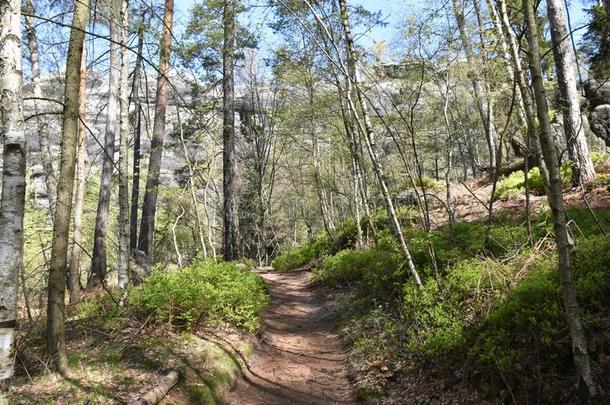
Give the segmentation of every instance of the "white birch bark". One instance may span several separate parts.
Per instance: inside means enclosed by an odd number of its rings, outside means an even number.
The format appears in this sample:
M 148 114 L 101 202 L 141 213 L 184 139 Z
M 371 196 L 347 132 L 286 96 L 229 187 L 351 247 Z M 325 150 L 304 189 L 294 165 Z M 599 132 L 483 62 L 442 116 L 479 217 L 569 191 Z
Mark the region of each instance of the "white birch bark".
M 48 126 L 45 118 L 39 115 L 36 119 L 36 125 L 40 141 L 40 156 L 45 174 L 45 183 L 49 207 L 49 213 L 51 216 L 55 208 L 56 186 L 56 181 L 54 169 L 52 162 L 52 156 L 50 148 L 50 144 Z M 41 74 L 39 60 L 39 52 L 35 26 L 34 19 L 31 15 L 27 15 L 25 20 L 32 79 L 32 88 L 34 108 L 36 114 L 40 113 L 40 103 L 43 96 L 41 84 Z M 28 0 L 27 5 L 31 13 L 35 13 L 35 4 L 34 0 Z
M 123 44 L 121 51 L 120 103 L 120 115 L 119 170 L 119 245 L 118 268 L 118 284 L 119 288 L 125 288 L 129 281 L 128 269 L 130 244 L 129 233 L 129 207 L 128 172 L 129 168 L 128 161 L 128 151 L 129 147 L 128 142 L 130 128 L 129 117 L 129 70 L 128 27 L 129 20 L 128 11 L 128 0 L 122 0 L 121 5 L 121 32 L 120 37 Z
M 16 305 L 18 277 L 23 265 L 23 222 L 25 199 L 25 140 L 22 99 L 21 32 L 21 4 L 19 0 L 0 0 L 0 137 L 4 142 L 3 155 L 2 194 L 0 202 L 0 381 L 11 377 L 14 372 L 14 336 L 16 324 Z
M 576 65 L 574 53 L 570 43 L 565 11 L 561 0 L 546 0 L 547 10 L 553 45 L 553 52 L 556 68 L 558 85 L 560 96 L 559 104 L 563 114 L 563 123 L 568 152 L 573 168 L 573 178 L 576 185 L 595 178 L 595 170 L 592 162 L 580 112 L 579 95 L 576 83 L 576 77 L 574 69 Z

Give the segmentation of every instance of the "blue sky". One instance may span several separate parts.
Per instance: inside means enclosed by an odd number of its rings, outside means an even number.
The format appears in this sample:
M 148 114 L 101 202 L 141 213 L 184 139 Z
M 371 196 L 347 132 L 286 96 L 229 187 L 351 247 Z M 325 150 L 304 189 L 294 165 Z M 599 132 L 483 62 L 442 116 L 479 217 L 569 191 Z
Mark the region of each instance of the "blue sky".
M 395 42 L 399 34 L 402 23 L 411 16 L 418 13 L 418 11 L 439 0 L 347 0 L 351 6 L 362 6 L 371 11 L 381 11 L 383 18 L 388 24 L 384 27 L 380 26 L 364 33 L 354 32 L 359 45 L 369 48 L 376 42 L 384 41 L 389 44 Z M 265 7 L 258 7 L 255 12 L 241 17 L 243 23 L 254 27 L 258 26 L 262 30 L 266 30 L 266 23 L 272 19 L 272 10 Z M 568 0 L 571 19 L 573 29 L 585 25 L 588 16 L 581 10 L 592 3 L 582 3 L 589 0 Z M 176 0 L 177 21 L 184 22 L 188 17 L 188 10 L 198 0 Z M 274 46 L 275 39 L 268 31 L 262 35 L 261 47 L 262 52 Z M 577 42 L 585 30 L 580 30 L 574 33 Z M 267 0 L 259 0 L 259 4 L 263 5 L 267 4 Z

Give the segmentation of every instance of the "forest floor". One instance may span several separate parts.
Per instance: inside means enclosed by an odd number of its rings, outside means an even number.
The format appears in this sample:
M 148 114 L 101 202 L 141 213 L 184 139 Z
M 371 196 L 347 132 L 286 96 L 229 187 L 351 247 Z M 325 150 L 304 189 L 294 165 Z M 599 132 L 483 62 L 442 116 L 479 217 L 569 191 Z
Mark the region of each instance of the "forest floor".
M 264 315 L 264 334 L 255 347 L 255 351 L 233 389 L 227 392 L 224 401 L 229 404 L 336 404 L 353 403 L 352 387 L 348 380 L 347 347 L 337 334 L 336 311 L 322 293 L 322 289 L 311 287 L 308 267 L 281 273 L 270 270 L 257 270 L 267 283 L 271 297 L 271 305 Z

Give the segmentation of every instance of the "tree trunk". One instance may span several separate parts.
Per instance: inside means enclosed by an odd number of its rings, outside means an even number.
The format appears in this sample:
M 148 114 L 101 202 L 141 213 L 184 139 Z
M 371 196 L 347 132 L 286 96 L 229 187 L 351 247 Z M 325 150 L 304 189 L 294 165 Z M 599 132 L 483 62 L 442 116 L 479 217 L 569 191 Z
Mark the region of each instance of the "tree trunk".
M 121 62 L 120 29 L 116 20 L 119 15 L 118 4 L 112 6 L 111 14 L 113 19 L 110 23 L 110 37 L 112 41 L 110 45 L 110 65 L 108 99 L 106 114 L 106 120 L 105 137 L 102 154 L 103 158 L 96 221 L 94 235 L 94 243 L 92 253 L 92 264 L 91 275 L 88 282 L 88 288 L 105 282 L 107 267 L 107 255 L 106 242 L 112 187 L 112 177 L 114 166 L 114 150 L 119 109 L 120 64 Z
M 207 258 L 207 250 L 204 235 L 204 231 L 198 206 L 196 195 L 195 179 L 193 165 L 188 154 L 188 150 L 184 138 L 182 122 L 180 118 L 179 109 L 177 109 L 177 118 L 179 126 L 179 131 L 180 139 L 188 169 L 189 177 L 189 184 L 190 194 L 196 221 L 198 231 L 198 235 L 204 258 Z
M 235 184 L 235 155 L 234 90 L 235 36 L 235 0 L 225 0 L 224 5 L 223 23 L 224 28 L 223 63 L 223 182 L 224 214 L 223 251 L 224 259 L 228 261 L 236 259 L 239 251 L 238 244 L 238 219 Z
M 531 241 L 532 236 L 530 192 L 528 172 L 530 168 L 529 162 L 530 156 L 536 157 L 541 171 L 544 178 L 548 180 L 548 173 L 545 165 L 540 156 L 540 152 L 535 113 L 535 109 L 528 83 L 523 70 L 521 57 L 519 53 L 519 48 L 508 17 L 507 9 L 505 0 L 498 0 L 500 16 L 504 34 L 509 47 L 513 65 L 514 77 L 520 90 L 522 103 L 527 125 L 526 144 L 526 155 L 524 158 L 524 171 L 528 241 Z
M 69 261 L 67 276 L 69 295 L 69 303 L 74 304 L 80 302 L 81 284 L 81 274 L 80 269 L 82 248 L 81 244 L 82 240 L 82 219 L 86 186 L 87 135 L 85 126 L 83 122 L 79 122 L 79 130 L 77 150 L 76 177 L 77 184 L 73 220 L 73 241 Z M 80 89 L 79 112 L 80 120 L 84 121 L 86 118 L 86 104 L 87 96 L 86 91 L 87 79 L 86 50 L 83 49 L 81 65 L 80 80 Z
M 578 185 L 594 178 L 595 172 L 591 158 L 585 132 L 582 121 L 574 67 L 576 66 L 574 53 L 570 45 L 568 29 L 566 25 L 565 11 L 561 0 L 546 0 L 547 10 L 553 47 L 552 46 L 556 69 L 558 86 L 560 95 L 559 102 L 563 117 L 563 124 L 567 147 L 572 167 L 573 182 Z
M 60 163 L 57 192 L 57 206 L 55 212 L 48 286 L 47 332 L 47 348 L 52 367 L 64 374 L 67 370 L 67 358 L 65 342 L 65 306 L 64 302 L 65 292 L 69 228 L 72 207 L 78 131 L 80 81 L 80 73 L 85 31 L 89 14 L 89 0 L 80 0 L 75 2 L 74 12 L 66 65 L 63 118 Z
M 172 34 L 174 0 L 165 0 L 165 6 L 163 22 L 163 34 L 161 39 L 160 50 L 159 75 L 157 81 L 154 122 L 148 170 L 148 175 L 143 203 L 142 216 L 138 245 L 138 249 L 151 257 L 154 238 L 155 217 L 157 202 L 160 172 L 165 131 L 165 119 L 168 101 L 168 91 L 169 83 L 168 79 Z
M 204 190 L 203 195 L 203 202 L 204 212 L 206 216 L 207 228 L 207 238 L 209 246 L 211 250 L 212 256 L 216 263 L 217 257 L 216 249 L 214 243 L 214 227 L 212 224 L 212 218 L 215 218 L 215 209 L 213 215 L 210 215 L 208 207 L 208 188 L 211 183 L 212 169 L 214 165 L 214 157 L 210 160 L 209 168 L 205 182 Z
M 176 371 L 172 371 L 161 379 L 155 387 L 137 400 L 132 405 L 154 405 L 158 403 L 162 400 L 172 387 L 178 383 L 180 379 L 180 373 Z
M 41 116 L 36 116 L 36 125 L 40 141 L 40 156 L 45 174 L 45 182 L 49 207 L 49 214 L 52 215 L 55 208 L 56 186 L 56 179 L 54 175 L 53 161 L 51 152 L 48 127 L 46 119 Z M 38 45 L 34 20 L 32 15 L 25 16 L 26 30 L 28 42 L 29 58 L 31 67 L 32 81 L 32 90 L 34 98 L 34 112 L 37 114 L 41 113 L 39 109 L 40 98 L 42 98 L 41 77 Z M 32 14 L 35 14 L 35 5 L 34 0 L 28 0 L 27 4 Z
M 355 54 L 353 40 L 350 27 L 348 10 L 346 0 L 339 0 L 342 25 L 346 43 L 346 48 L 348 61 L 349 77 L 347 78 L 353 82 L 357 90 L 359 103 L 363 118 L 364 126 L 360 120 L 356 119 L 360 129 L 364 136 L 365 144 L 384 197 L 389 221 L 392 228 L 399 241 L 409 269 L 414 279 L 417 286 L 422 286 L 421 281 L 413 263 L 407 242 L 402 232 L 401 224 L 398 220 L 382 167 L 377 157 L 374 147 L 372 134 L 373 130 L 368 113 L 368 108 L 361 90 L 358 85 L 358 81 Z M 349 93 L 346 95 L 348 103 L 355 117 L 357 117 L 357 111 Z
M 133 172 L 131 196 L 130 231 L 130 249 L 133 250 L 137 248 L 138 234 L 138 214 L 139 200 L 140 178 L 140 159 L 141 129 L 142 117 L 140 97 L 142 57 L 144 37 L 145 12 L 143 11 L 138 29 L 138 38 L 137 53 L 134 71 L 132 97 L 134 102 L 135 116 L 134 144 L 133 149 Z
M 128 163 L 129 133 L 130 129 L 129 122 L 129 51 L 127 47 L 129 38 L 129 29 L 128 0 L 121 0 L 121 15 L 120 40 L 123 45 L 121 49 L 120 101 L 119 166 L 119 191 L 118 195 L 119 203 L 119 218 L 118 222 L 119 230 L 119 247 L 118 266 L 117 270 L 118 274 L 118 288 L 125 288 L 129 281 L 128 267 L 129 259 L 129 201 L 128 178 L 129 165 Z
M 0 7 L 0 137 L 3 141 L 2 194 L 0 200 L 0 382 L 12 376 L 14 372 L 14 338 L 16 323 L 16 316 L 18 277 L 23 267 L 23 222 L 25 206 L 26 170 L 25 136 L 22 99 L 21 30 L 21 2 L 16 0 L 2 2 Z
M 469 73 L 475 95 L 475 100 L 484 128 L 489 151 L 489 169 L 493 172 L 499 163 L 497 155 L 498 145 L 498 138 L 494 124 L 487 95 L 479 77 L 472 47 L 470 41 L 469 33 L 460 0 L 452 0 L 454 11 L 460 34 L 462 44 L 470 70 Z
M 510 47 L 508 43 L 507 37 L 511 35 L 511 33 L 504 34 L 505 27 L 503 27 L 501 19 L 495 4 L 494 4 L 493 0 L 487 0 L 487 6 L 497 34 L 497 39 L 501 46 L 502 50 L 502 56 L 505 60 L 505 66 L 508 77 L 513 84 L 516 80 L 517 82 L 516 73 L 514 67 L 510 61 Z M 528 122 L 527 120 L 521 87 L 518 84 L 515 90 L 515 101 L 518 107 L 518 117 L 522 126 L 526 126 Z
M 537 113 L 540 124 L 540 139 L 543 157 L 549 173 L 548 182 L 548 200 L 552 213 L 558 256 L 559 275 L 561 286 L 563 302 L 572 342 L 572 348 L 576 370 L 577 381 L 579 385 L 584 382 L 591 396 L 595 396 L 596 390 L 592 375 L 591 370 L 586 338 L 583 328 L 576 298 L 575 284 L 572 271 L 571 252 L 573 245 L 573 241 L 566 223 L 566 215 L 564 207 L 562 185 L 556 148 L 551 131 L 548 108 L 540 63 L 540 55 L 538 34 L 532 0 L 524 0 L 523 4 L 526 23 L 526 31 L 529 47 L 529 61 L 537 107 Z

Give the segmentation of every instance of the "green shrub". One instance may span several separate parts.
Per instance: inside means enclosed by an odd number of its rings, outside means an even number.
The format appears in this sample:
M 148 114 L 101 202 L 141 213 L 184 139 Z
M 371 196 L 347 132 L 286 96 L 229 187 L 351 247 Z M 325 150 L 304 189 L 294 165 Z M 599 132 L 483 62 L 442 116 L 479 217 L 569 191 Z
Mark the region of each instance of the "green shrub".
M 577 293 L 580 301 L 586 307 L 596 308 L 595 307 L 603 308 L 607 307 L 608 299 L 610 296 L 610 242 L 607 237 L 601 235 L 586 239 L 578 240 L 573 256 L 573 269 L 575 277 L 577 281 Z
M 325 257 L 320 268 L 315 270 L 313 274 L 313 279 L 331 286 L 347 286 L 357 284 L 365 295 L 370 296 L 392 295 L 392 292 L 397 290 L 404 273 L 401 268 L 402 259 L 401 255 L 395 252 L 386 250 L 382 246 L 368 250 L 356 250 L 348 249 L 341 251 L 335 255 Z
M 427 191 L 441 191 L 445 189 L 445 184 L 442 182 L 430 177 L 424 176 L 423 176 L 421 180 L 421 182 L 418 178 L 416 181 L 417 186 L 422 187 Z
M 225 262 L 216 264 L 210 261 L 203 261 L 185 269 L 153 273 L 140 287 L 134 289 L 130 295 L 130 304 L 136 312 L 145 315 L 152 314 L 156 322 L 182 326 L 189 328 L 200 323 L 209 323 L 226 322 L 250 332 L 258 330 L 260 326 L 260 314 L 269 302 L 262 279 L 248 270 L 239 270 L 235 263 Z
M 501 199 L 504 199 L 519 195 L 524 192 L 525 187 L 524 172 L 522 171 L 516 171 L 507 176 L 502 178 L 498 183 L 496 191 L 496 196 Z
M 329 253 L 335 253 L 344 249 L 351 248 L 355 247 L 357 239 L 357 227 L 355 221 L 349 220 L 339 226 L 336 230 L 335 239 L 330 249 L 332 251 Z
M 434 278 L 428 278 L 424 283 L 424 287 L 418 288 L 407 282 L 403 287 L 403 296 L 402 311 L 403 317 L 413 325 L 409 330 L 409 348 L 415 351 L 422 351 L 428 355 L 434 355 L 448 351 L 462 344 L 464 328 L 479 316 L 492 300 L 498 297 L 506 287 L 506 276 L 510 271 L 510 267 L 490 260 L 478 259 L 470 259 L 460 261 L 447 270 L 440 286 Z
M 556 276 L 556 259 L 554 255 L 539 256 L 530 270 L 530 274 L 511 290 L 506 299 L 498 303 L 487 317 L 481 330 L 480 341 L 473 350 L 481 360 L 496 363 L 501 370 L 508 370 L 521 363 L 523 359 L 523 351 L 516 349 L 520 346 L 534 344 L 530 339 L 535 339 L 536 343 L 548 348 L 555 338 L 559 330 L 563 327 L 560 309 L 559 286 Z
M 523 171 L 516 171 L 507 176 L 503 177 L 498 183 L 496 191 L 496 198 L 505 199 L 520 195 L 525 193 L 525 179 Z M 538 167 L 533 167 L 528 173 L 528 177 L 530 192 L 537 195 L 544 195 L 545 191 L 543 178 Z M 564 187 L 571 185 L 572 170 L 570 164 L 563 164 L 560 169 L 560 174 Z
M 280 255 L 273 261 L 272 266 L 275 270 L 284 271 L 301 267 L 310 263 L 328 253 L 330 248 L 328 236 L 324 233 L 320 233 L 303 246 L 292 248 Z
M 522 368 L 526 350 L 519 349 L 540 345 L 548 362 L 553 362 L 559 351 L 551 348 L 567 336 L 565 321 L 562 309 L 561 292 L 557 270 L 557 254 L 538 255 L 529 270 L 529 274 L 510 291 L 507 297 L 496 305 L 485 319 L 481 330 L 479 342 L 472 350 L 481 360 L 494 363 L 503 370 L 514 370 Z M 586 319 L 588 313 L 601 310 L 607 306 L 607 298 L 610 294 L 610 243 L 603 235 L 588 239 L 583 239 L 577 243 L 573 256 L 573 270 L 576 282 L 577 296 Z
M 591 152 L 591 158 L 597 173 L 608 173 L 610 170 L 610 153 Z

